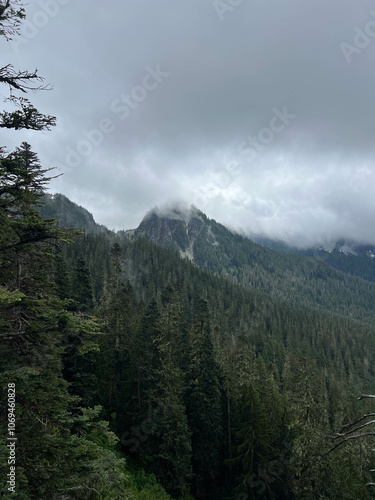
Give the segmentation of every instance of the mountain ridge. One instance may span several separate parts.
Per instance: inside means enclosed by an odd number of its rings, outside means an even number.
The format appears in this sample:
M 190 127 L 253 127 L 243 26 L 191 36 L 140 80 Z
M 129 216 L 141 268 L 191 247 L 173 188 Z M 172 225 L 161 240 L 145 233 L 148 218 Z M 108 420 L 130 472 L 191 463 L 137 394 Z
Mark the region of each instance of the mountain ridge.
M 234 232 L 199 211 L 188 217 L 182 217 L 178 210 L 166 212 L 154 209 L 148 213 L 134 232 L 134 237 L 145 237 L 157 245 L 177 251 L 182 258 L 187 258 L 197 265 L 248 289 L 265 293 L 278 302 L 295 302 L 305 306 L 328 310 L 357 319 L 375 320 L 375 314 L 370 297 L 375 295 L 375 261 L 363 256 L 359 262 L 363 265 L 364 260 L 366 265 L 362 271 L 355 273 L 344 267 L 346 262 L 353 266 L 351 259 L 360 259 L 352 255 L 338 254 L 345 262 L 340 264 L 336 253 L 301 253 L 296 254 L 284 252 L 261 245 L 247 237 Z M 374 276 L 367 270 L 369 265 L 374 265 Z M 336 295 L 336 289 L 341 289 L 338 301 Z M 358 297 L 358 290 L 363 297 Z
M 57 193 L 54 194 L 46 193 L 43 198 L 43 202 L 39 209 L 41 216 L 46 219 L 55 219 L 60 227 L 73 227 L 84 231 L 90 233 L 90 232 L 95 234 L 110 231 L 107 227 L 96 222 L 92 214 L 85 208 L 73 202 L 63 194 Z
M 177 250 L 181 257 L 185 257 L 194 262 L 194 245 L 197 238 L 209 220 L 206 215 L 193 205 L 187 208 L 180 206 L 171 207 L 167 210 L 156 207 L 151 210 L 147 213 L 134 233 L 135 237 L 145 236 L 155 243 L 164 247 Z
M 168 210 L 156 209 L 149 211 L 136 229 L 116 233 L 121 237 L 128 239 L 146 238 L 156 245 L 173 250 L 182 258 L 187 259 L 199 267 L 226 279 L 247 289 L 266 294 L 273 300 L 279 303 L 293 303 L 321 310 L 325 310 L 355 319 L 372 323 L 375 321 L 375 312 L 372 299 L 375 295 L 375 260 L 362 256 L 346 255 L 340 252 L 322 253 L 318 255 L 305 255 L 281 252 L 261 245 L 242 235 L 235 233 L 213 219 L 209 219 L 205 214 L 194 207 L 189 209 L 171 206 Z M 78 211 L 78 214 L 56 213 L 64 220 L 73 221 L 79 219 L 82 208 L 66 201 L 61 205 L 62 209 Z M 101 226 L 93 226 L 98 232 Z

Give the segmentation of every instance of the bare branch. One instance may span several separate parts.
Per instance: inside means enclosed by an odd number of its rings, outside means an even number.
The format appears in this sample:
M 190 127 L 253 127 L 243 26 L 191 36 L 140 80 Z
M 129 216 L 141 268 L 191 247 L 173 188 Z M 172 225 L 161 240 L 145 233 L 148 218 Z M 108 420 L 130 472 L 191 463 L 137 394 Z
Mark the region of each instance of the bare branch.
M 21 91 L 25 93 L 28 91 L 47 90 L 51 90 L 53 86 L 47 85 L 40 85 L 38 86 L 32 85 L 32 82 L 43 82 L 44 78 L 40 77 L 36 68 L 32 73 L 26 70 L 22 71 L 16 71 L 12 64 L 8 64 L 0 69 L 0 83 L 3 83 L 9 86 L 11 90 L 16 89 Z
M 338 434 L 340 434 L 344 433 L 345 430 L 350 428 L 352 427 L 363 420 L 370 417 L 375 417 L 375 413 L 371 413 L 364 415 L 361 417 L 348 424 L 345 424 L 341 429 Z
M 361 395 L 361 396 L 356 399 L 359 400 L 360 400 L 368 398 L 375 398 L 375 395 Z
M 350 440 L 355 439 L 356 439 L 368 436 L 375 436 L 375 432 L 369 432 L 365 433 L 362 433 L 351 436 L 345 437 L 344 438 L 341 442 L 338 443 L 327 452 L 322 455 L 322 456 L 326 456 L 327 455 L 336 449 L 344 443 Z
M 24 3 L 20 0 L 0 0 L 0 35 L 3 35 L 8 41 L 12 40 L 14 36 L 20 34 L 20 26 L 22 21 L 25 17 L 25 11 L 23 7 Z
M 371 420 L 371 421 L 356 427 L 355 428 L 344 433 L 339 432 L 332 438 L 334 439 L 338 439 L 344 437 L 357 431 L 367 426 L 375 423 L 375 420 Z M 354 425 L 353 423 L 352 425 Z

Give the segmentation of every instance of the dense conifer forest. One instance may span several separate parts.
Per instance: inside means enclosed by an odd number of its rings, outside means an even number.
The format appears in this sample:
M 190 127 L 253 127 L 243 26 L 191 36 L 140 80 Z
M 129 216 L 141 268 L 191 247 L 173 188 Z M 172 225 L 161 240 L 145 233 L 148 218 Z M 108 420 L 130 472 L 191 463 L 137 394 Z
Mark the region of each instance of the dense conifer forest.
M 41 187 L 49 178 L 27 143 L 13 153 L 2 156 L 2 187 L 9 195 L 2 198 L 2 338 L 1 374 L 4 391 L 11 380 L 17 386 L 17 481 L 19 498 L 190 498 L 202 499 L 289 498 L 372 498 L 371 492 L 365 485 L 370 479 L 371 443 L 364 440 L 345 445 L 329 455 L 332 434 L 361 413 L 372 412 L 369 401 L 356 402 L 357 395 L 373 390 L 374 376 L 373 326 L 366 321 L 277 298 L 253 287 L 249 289 L 182 257 L 173 249 L 162 248 L 146 238 L 100 230 L 85 233 L 60 227 L 47 215 L 53 213 L 53 203 L 38 207 L 44 200 Z M 64 214 L 70 221 L 83 214 L 72 203 Z M 337 279 L 337 300 L 333 304 L 341 302 L 343 292 Z M 2 475 L 7 473 L 6 449 L 4 445 Z M 6 418 L 1 419 L 2 431 L 6 436 Z M 329 283 L 330 271 L 319 279 Z M 277 262 L 268 261 L 269 266 L 277 268 Z M 265 254 L 279 259 L 277 252 Z
M 363 272 L 363 260 L 354 274 L 336 257 L 335 269 L 320 260 L 283 254 L 260 246 L 203 217 L 211 229 L 202 231 L 195 243 L 193 261 L 180 253 L 186 234 L 177 229 L 177 246 L 162 247 L 144 233 L 113 232 L 95 224 L 91 214 L 60 196 L 45 196 L 54 171 L 43 167 L 31 145 L 23 141 L 16 150 L 0 149 L 0 384 L 2 395 L 0 414 L 0 494 L 3 499 L 192 500 L 312 499 L 363 500 L 374 498 L 371 471 L 374 467 L 373 438 L 351 440 L 335 448 L 335 438 L 344 425 L 374 411 L 370 399 L 357 400 L 359 395 L 374 392 L 375 376 L 373 277 Z M 0 114 L 0 128 L 44 130 L 55 124 L 53 117 L 42 115 L 23 98 L 17 111 Z M 0 13 L 0 34 L 8 38 L 15 36 L 24 14 L 20 2 L 6 2 Z M 37 73 L 18 72 L 10 65 L 0 69 L 0 84 L 29 91 L 31 82 L 40 81 Z

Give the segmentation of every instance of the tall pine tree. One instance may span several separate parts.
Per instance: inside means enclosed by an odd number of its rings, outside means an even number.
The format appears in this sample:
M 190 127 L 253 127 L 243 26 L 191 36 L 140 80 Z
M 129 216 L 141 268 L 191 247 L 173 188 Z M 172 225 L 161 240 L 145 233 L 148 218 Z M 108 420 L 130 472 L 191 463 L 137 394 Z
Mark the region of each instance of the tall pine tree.
M 194 474 L 193 491 L 197 498 L 213 499 L 217 497 L 216 483 L 217 484 L 223 445 L 222 416 L 222 405 L 218 369 L 215 361 L 211 336 L 211 328 L 207 301 L 200 299 L 197 304 L 189 339 L 189 355 L 187 403 L 189 427 L 192 432 L 192 448 L 193 456 L 192 461 Z

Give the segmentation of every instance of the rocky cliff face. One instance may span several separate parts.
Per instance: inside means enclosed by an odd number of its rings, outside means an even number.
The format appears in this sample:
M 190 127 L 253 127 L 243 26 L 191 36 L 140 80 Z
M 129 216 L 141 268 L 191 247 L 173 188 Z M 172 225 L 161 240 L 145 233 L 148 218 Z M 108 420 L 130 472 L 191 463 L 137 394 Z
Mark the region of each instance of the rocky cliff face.
M 194 260 L 194 244 L 197 237 L 203 230 L 207 228 L 208 220 L 206 216 L 195 207 L 193 205 L 189 208 L 179 205 L 177 205 L 166 210 L 154 209 L 147 214 L 139 226 L 135 231 L 135 236 L 145 236 L 155 243 L 164 247 L 178 250 L 181 256 L 189 258 L 190 260 Z

